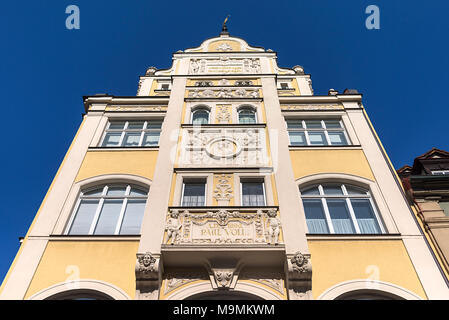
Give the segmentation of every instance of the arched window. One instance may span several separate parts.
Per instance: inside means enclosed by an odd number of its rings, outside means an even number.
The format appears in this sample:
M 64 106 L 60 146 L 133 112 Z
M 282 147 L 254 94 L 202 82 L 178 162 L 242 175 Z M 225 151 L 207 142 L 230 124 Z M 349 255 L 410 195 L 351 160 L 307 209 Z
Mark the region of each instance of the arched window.
M 256 113 L 254 109 L 250 107 L 243 107 L 238 110 L 239 122 L 239 123 L 244 124 L 249 124 L 256 123 Z
M 73 235 L 136 235 L 140 234 L 140 229 L 147 197 L 148 190 L 138 186 L 119 184 L 111 184 L 88 189 L 81 192 L 76 206 L 66 230 L 66 234 Z
M 307 225 L 309 233 L 314 234 L 379 234 L 384 232 L 383 228 L 374 205 L 369 191 L 358 187 L 342 184 L 320 184 L 300 190 L 305 212 Z
M 195 125 L 204 125 L 209 123 L 209 112 L 207 109 L 203 108 L 198 108 L 192 112 L 192 124 Z

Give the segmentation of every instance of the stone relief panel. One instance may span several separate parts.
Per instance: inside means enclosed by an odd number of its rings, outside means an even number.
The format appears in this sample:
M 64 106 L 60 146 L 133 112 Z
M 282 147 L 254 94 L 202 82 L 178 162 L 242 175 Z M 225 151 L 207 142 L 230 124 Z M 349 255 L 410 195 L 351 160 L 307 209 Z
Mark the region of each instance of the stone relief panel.
M 164 239 L 164 244 L 175 245 L 217 245 L 240 244 L 259 244 L 276 245 L 282 243 L 282 230 L 279 220 L 277 220 L 275 233 L 276 241 L 273 241 L 273 229 L 272 220 L 274 216 L 278 216 L 277 210 L 273 208 L 265 209 L 247 209 L 229 210 L 220 208 L 215 210 L 195 209 L 183 210 L 175 209 L 171 209 L 167 216 L 166 227 L 166 233 Z M 168 232 L 171 228 L 175 228 L 176 232 Z M 172 222 L 174 216 L 176 216 L 177 222 Z
M 190 62 L 189 74 L 231 74 L 250 73 L 257 74 L 261 73 L 260 60 L 259 58 L 231 58 L 227 56 L 223 55 L 216 59 L 192 59 Z
M 181 151 L 178 163 L 179 166 L 237 166 L 241 165 L 248 166 L 269 166 L 269 161 L 267 153 L 265 128 L 208 128 L 194 127 L 192 128 L 184 128 L 182 134 L 181 147 Z
M 323 105 L 319 104 L 310 104 L 306 105 L 281 105 L 281 110 L 284 111 L 306 110 L 335 110 L 344 109 L 343 105 L 337 105 L 327 104 Z
M 229 88 L 214 88 L 212 89 L 198 89 L 188 90 L 188 97 L 191 98 L 259 98 L 260 96 L 259 89 Z
M 259 283 L 268 287 L 275 291 L 275 292 L 281 296 L 286 296 L 286 290 L 284 278 L 283 274 L 271 272 L 266 272 L 250 270 L 246 270 L 241 272 L 239 276 L 239 281 L 249 281 Z

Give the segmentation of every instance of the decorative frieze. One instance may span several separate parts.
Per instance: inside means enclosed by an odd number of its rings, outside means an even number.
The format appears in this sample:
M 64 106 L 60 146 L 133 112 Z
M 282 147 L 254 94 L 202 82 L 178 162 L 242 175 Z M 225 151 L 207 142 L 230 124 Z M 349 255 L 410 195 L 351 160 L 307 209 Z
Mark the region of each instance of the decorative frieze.
M 240 165 L 267 166 L 269 162 L 265 140 L 265 132 L 264 128 L 208 128 L 195 127 L 183 129 L 181 144 L 181 152 L 178 161 L 178 166 L 189 166 L 193 165 L 198 166 L 236 166 Z
M 231 118 L 231 116 L 230 105 L 217 105 L 216 120 L 217 123 L 222 124 L 227 124 L 230 122 Z
M 190 63 L 190 67 L 189 72 L 191 74 L 234 74 L 247 73 L 256 74 L 261 73 L 260 61 L 259 58 L 231 58 L 228 56 L 223 55 L 216 59 L 192 59 Z
M 110 105 L 112 106 L 107 106 L 105 110 L 108 111 L 145 111 L 154 112 L 165 111 L 167 110 L 167 106 L 158 106 L 138 105 Z
M 225 88 L 203 89 L 196 89 L 198 88 L 192 90 L 188 90 L 188 97 L 191 98 L 260 98 L 259 89 L 252 89 L 236 88 L 238 89 L 230 88 Z
M 284 111 L 306 110 L 335 110 L 342 109 L 345 108 L 341 105 L 335 105 L 329 104 L 325 105 L 321 104 L 309 104 L 307 105 L 281 105 L 281 110 Z
M 217 183 L 214 190 L 214 196 L 213 196 L 217 201 L 218 206 L 228 206 L 230 201 L 233 197 L 232 180 L 232 175 L 222 174 L 220 175 L 216 175 L 215 177 L 217 181 Z
M 230 244 L 276 244 L 280 243 L 281 227 L 279 220 L 276 221 L 276 226 L 273 232 L 273 224 L 274 214 L 278 212 L 274 209 L 245 210 L 241 209 L 237 210 L 218 209 L 205 211 L 200 209 L 185 210 L 178 214 L 178 209 L 171 209 L 168 215 L 167 222 L 167 231 L 164 242 L 166 244 L 173 244 L 173 232 L 169 237 L 168 229 L 172 229 L 176 225 L 180 225 L 181 228 L 175 227 L 176 233 L 181 236 L 174 243 L 178 245 L 189 244 L 211 245 Z M 173 219 L 173 211 L 179 220 L 174 223 L 169 219 Z

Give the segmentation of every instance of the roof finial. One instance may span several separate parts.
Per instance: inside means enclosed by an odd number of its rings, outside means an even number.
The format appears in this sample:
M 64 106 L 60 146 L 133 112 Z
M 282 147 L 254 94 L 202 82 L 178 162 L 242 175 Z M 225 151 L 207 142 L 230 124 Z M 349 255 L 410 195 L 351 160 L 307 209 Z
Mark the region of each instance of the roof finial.
M 220 36 L 225 35 L 229 35 L 229 34 L 226 24 L 227 21 L 230 16 L 229 14 L 225 19 L 222 26 L 222 30 L 220 34 Z

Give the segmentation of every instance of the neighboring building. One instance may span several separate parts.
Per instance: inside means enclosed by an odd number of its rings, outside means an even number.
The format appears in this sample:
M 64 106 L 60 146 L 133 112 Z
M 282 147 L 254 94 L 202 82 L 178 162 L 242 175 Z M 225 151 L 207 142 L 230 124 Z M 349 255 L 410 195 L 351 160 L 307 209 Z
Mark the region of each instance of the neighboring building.
M 445 273 L 447 279 L 449 280 L 449 173 L 449 152 L 435 148 L 414 159 L 413 167 L 405 166 L 398 170 L 398 174 L 401 178 L 409 202 L 412 207 L 415 214 L 418 218 L 421 226 L 432 247 L 439 259 L 441 266 Z
M 276 52 L 248 45 L 244 40 L 230 36 L 225 27 L 219 37 L 206 40 L 198 47 L 173 53 L 173 66 L 165 71 L 151 67 L 140 79 L 137 97 L 101 95 L 84 97 L 85 113 L 83 121 L 2 285 L 0 299 L 59 299 L 68 298 L 159 299 L 347 299 L 369 298 L 448 299 L 448 289 L 437 263 L 411 212 L 400 184 L 362 105 L 362 96 L 353 89 L 340 94 L 332 89 L 327 96 L 314 96 L 310 78 L 299 65 L 290 70 L 278 67 Z

